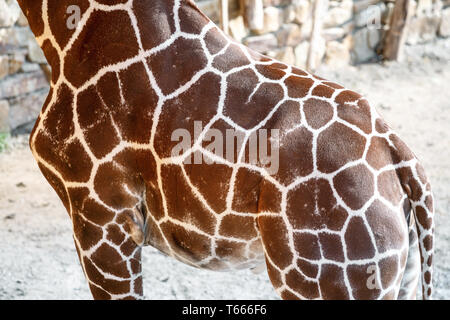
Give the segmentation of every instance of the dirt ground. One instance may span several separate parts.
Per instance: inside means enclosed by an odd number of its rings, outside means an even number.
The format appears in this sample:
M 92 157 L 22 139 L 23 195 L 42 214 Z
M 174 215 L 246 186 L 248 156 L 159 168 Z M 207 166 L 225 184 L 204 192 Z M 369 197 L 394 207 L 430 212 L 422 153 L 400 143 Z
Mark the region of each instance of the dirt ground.
M 337 70 L 322 69 L 316 73 L 364 94 L 413 150 L 422 162 L 431 181 L 436 200 L 436 218 L 435 299 L 450 299 L 450 176 L 450 39 L 423 46 L 408 47 L 407 58 L 403 63 L 371 64 Z M 56 195 L 41 175 L 27 147 L 27 136 L 10 138 L 8 148 L 0 156 L 0 299 L 91 299 L 90 294 L 79 264 L 71 236 L 71 226 L 68 216 Z M 255 275 L 249 271 L 218 273 L 195 269 L 163 256 L 150 247 L 144 250 L 144 270 L 146 298 L 151 299 L 278 299 L 265 274 Z

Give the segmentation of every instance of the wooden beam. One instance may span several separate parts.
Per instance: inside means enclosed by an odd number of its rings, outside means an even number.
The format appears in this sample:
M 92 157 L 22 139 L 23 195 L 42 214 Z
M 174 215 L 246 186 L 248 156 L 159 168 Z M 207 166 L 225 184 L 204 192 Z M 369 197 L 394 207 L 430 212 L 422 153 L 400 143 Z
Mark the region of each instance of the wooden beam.
M 403 50 L 406 40 L 407 32 L 409 23 L 412 13 L 411 0 L 397 0 L 394 7 L 389 27 L 389 29 L 386 34 L 383 45 L 383 55 L 384 59 L 389 60 L 400 61 L 403 57 Z
M 228 0 L 220 0 L 220 23 L 221 27 L 225 34 L 229 34 L 229 15 Z
M 312 28 L 310 38 L 308 54 L 306 62 L 306 66 L 307 70 L 312 72 L 317 68 L 316 61 L 318 46 L 321 36 L 323 21 L 323 8 L 325 4 L 323 0 L 315 0 L 313 6 Z

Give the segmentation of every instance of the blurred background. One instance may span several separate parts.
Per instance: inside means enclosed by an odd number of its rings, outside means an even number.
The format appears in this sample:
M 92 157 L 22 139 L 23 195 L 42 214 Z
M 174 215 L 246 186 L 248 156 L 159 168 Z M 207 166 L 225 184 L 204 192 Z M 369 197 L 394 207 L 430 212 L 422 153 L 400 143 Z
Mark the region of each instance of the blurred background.
M 450 0 L 196 0 L 198 7 L 233 38 L 255 50 L 282 61 L 310 71 L 365 95 L 377 110 L 408 144 L 422 162 L 431 181 L 436 200 L 436 232 L 435 283 L 437 299 L 450 299 L 450 149 Z M 0 0 L 0 299 L 90 299 L 90 295 L 79 264 L 71 236 L 71 223 L 59 199 L 40 173 L 27 146 L 28 137 L 49 90 L 48 76 L 50 71 L 42 52 L 29 28 L 16 0 Z M 147 247 L 144 253 L 144 272 L 146 296 L 150 299 L 277 299 L 266 274 L 254 275 L 250 272 L 218 273 L 194 269 L 160 255 L 156 250 Z

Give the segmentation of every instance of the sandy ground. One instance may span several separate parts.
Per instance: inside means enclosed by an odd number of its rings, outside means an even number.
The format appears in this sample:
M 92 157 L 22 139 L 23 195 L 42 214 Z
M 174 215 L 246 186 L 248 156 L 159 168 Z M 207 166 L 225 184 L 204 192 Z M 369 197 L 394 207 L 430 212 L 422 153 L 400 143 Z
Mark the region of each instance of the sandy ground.
M 414 151 L 422 162 L 432 183 L 437 203 L 436 216 L 437 251 L 435 261 L 435 299 L 450 299 L 450 176 L 450 40 L 440 41 L 432 45 L 409 48 L 407 52 L 408 57 L 404 63 L 372 64 L 338 70 L 318 70 L 318 74 L 364 94 Z M 27 147 L 27 136 L 10 139 L 8 149 L 0 155 L 0 299 L 91 299 L 90 294 L 79 264 L 72 240 L 69 218 L 56 195 L 41 175 Z M 278 299 L 271 286 L 266 274 L 255 275 L 249 271 L 219 273 L 194 269 L 161 255 L 151 247 L 144 250 L 144 271 L 146 298 L 151 299 Z

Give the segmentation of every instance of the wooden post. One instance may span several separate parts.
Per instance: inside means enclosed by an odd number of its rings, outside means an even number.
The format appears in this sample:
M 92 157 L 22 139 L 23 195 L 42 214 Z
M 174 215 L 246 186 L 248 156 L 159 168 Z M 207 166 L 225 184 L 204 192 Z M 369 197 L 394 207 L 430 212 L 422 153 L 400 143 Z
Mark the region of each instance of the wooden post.
M 228 0 L 220 0 L 220 21 L 221 27 L 225 34 L 229 35 L 229 17 Z
M 321 36 L 323 19 L 323 7 L 324 3 L 323 0 L 314 0 L 313 10 L 312 31 L 311 31 L 309 47 L 307 59 L 306 63 L 306 67 L 308 71 L 313 71 L 317 67 L 316 60 L 318 44 L 320 40 Z
M 390 60 L 401 61 L 403 54 L 403 49 L 405 44 L 407 32 L 411 15 L 411 0 L 396 0 L 391 19 L 389 29 L 386 34 L 384 41 L 383 51 L 383 55 L 386 60 Z

